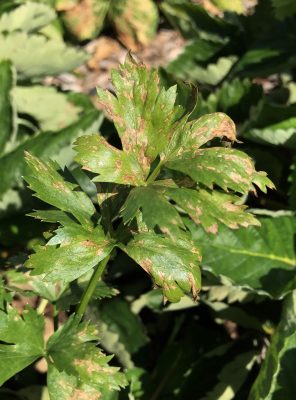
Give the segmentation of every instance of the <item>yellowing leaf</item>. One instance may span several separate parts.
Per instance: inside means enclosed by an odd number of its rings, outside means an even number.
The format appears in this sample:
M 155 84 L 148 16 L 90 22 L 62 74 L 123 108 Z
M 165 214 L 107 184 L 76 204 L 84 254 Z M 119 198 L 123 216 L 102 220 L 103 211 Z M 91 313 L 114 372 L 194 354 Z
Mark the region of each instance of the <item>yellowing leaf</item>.
M 128 49 L 135 50 L 142 46 L 146 46 L 151 42 L 155 35 L 158 24 L 158 12 L 156 4 L 151 0 L 112 0 L 109 13 L 111 19 L 114 24 L 120 39 Z

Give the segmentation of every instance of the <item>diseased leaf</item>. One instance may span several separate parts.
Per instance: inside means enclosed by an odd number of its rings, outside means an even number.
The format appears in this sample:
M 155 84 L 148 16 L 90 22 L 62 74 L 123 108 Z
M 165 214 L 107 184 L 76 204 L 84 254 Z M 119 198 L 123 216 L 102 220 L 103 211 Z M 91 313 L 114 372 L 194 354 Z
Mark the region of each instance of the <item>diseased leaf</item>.
M 52 8 L 44 4 L 39 4 L 35 2 L 31 2 L 29 1 L 22 5 L 9 12 L 3 13 L 0 18 L 0 32 L 11 32 L 15 31 L 32 32 L 36 31 L 43 27 L 47 25 L 56 17 L 55 13 Z
M 205 185 L 212 189 L 214 184 L 220 186 L 223 190 L 231 189 L 236 192 L 246 194 L 251 190 L 255 191 L 253 184 L 259 173 L 259 177 L 263 174 L 256 172 L 253 162 L 249 156 L 242 152 L 234 149 L 222 148 L 213 148 L 207 149 L 199 149 L 194 152 L 194 158 L 188 158 L 186 157 L 166 162 L 166 167 L 177 170 L 188 175 L 197 182 Z M 273 184 L 266 178 L 266 182 L 269 187 L 273 188 Z M 259 179 L 259 185 L 261 180 Z
M 43 331 L 44 327 L 44 323 L 43 316 L 39 316 L 34 310 L 30 309 L 24 311 L 23 316 L 20 316 L 15 309 L 9 309 L 7 313 L 0 311 L 0 340 L 2 344 L 0 344 L 0 386 L 2 384 L 17 373 L 44 355 Z
M 58 9 L 65 11 L 62 14 L 62 19 L 65 25 L 69 32 L 79 40 L 83 41 L 83 40 L 95 38 L 99 33 L 103 26 L 105 18 L 109 9 L 110 0 L 83 0 L 79 1 L 75 0 L 73 3 L 68 6 L 64 4 L 58 4 Z
M 129 223 L 136 216 L 139 211 L 141 211 L 143 221 L 149 229 L 153 229 L 157 227 L 164 233 L 172 233 L 180 228 L 185 228 L 181 218 L 174 206 L 160 193 L 149 185 L 148 187 L 140 187 L 132 189 L 127 198 L 121 210 L 121 214 L 123 218 L 124 223 Z
M 119 368 L 109 366 L 108 363 L 113 356 L 107 356 L 96 346 L 97 336 L 97 332 L 95 328 L 85 323 L 80 323 L 80 318 L 71 316 L 68 320 L 61 328 L 50 337 L 47 346 L 47 352 L 49 359 L 48 385 L 51 398 L 60 398 L 64 400 L 76 399 L 81 400 L 86 397 L 89 399 L 97 399 L 101 397 L 102 391 L 107 390 L 112 392 L 118 390 L 127 384 L 124 374 L 119 372 Z M 58 391 L 61 390 L 61 395 Z
M 175 121 L 180 112 L 180 108 L 174 106 L 176 95 L 176 86 L 166 90 L 160 87 L 159 76 L 156 71 L 149 71 L 144 65 L 138 64 L 129 56 L 123 65 L 120 66 L 118 71 L 113 71 L 112 80 L 116 93 L 116 97 L 109 92 L 98 89 L 99 103 L 106 113 L 114 122 L 122 143 L 123 150 L 134 155 L 142 169 L 145 177 L 148 175 L 151 162 L 155 159 L 160 152 L 164 150 L 171 127 Z
M 201 281 L 199 265 L 201 260 L 199 250 L 195 247 L 193 243 L 181 239 L 174 242 L 167 238 L 151 233 L 142 233 L 135 236 L 133 240 L 129 242 L 126 246 L 122 246 L 122 250 L 124 251 L 142 267 L 153 279 L 156 285 L 162 288 L 165 297 L 170 301 L 175 302 L 180 300 L 184 293 L 192 294 L 193 298 L 196 298 L 200 289 Z
M 26 263 L 26 267 L 32 269 L 31 275 L 37 275 L 44 274 L 44 280 L 52 282 L 59 280 L 63 282 L 70 282 L 78 278 L 93 268 L 102 260 L 110 254 L 114 246 L 114 241 L 105 236 L 100 226 L 98 226 L 92 230 L 82 228 L 82 226 L 72 222 L 72 224 L 68 224 L 56 231 L 56 235 L 51 238 L 46 246 L 40 247 L 36 249 L 36 253 L 32 254 Z
M 26 87 L 18 86 L 13 89 L 13 97 L 15 104 L 18 113 L 24 113 L 33 116 L 37 121 L 42 131 L 50 130 L 55 131 L 63 129 L 68 125 L 77 121 L 79 113 L 82 110 L 69 101 L 66 95 L 59 92 L 54 88 L 35 85 L 35 86 Z
M 201 248 L 203 257 L 203 267 L 215 275 L 223 277 L 233 285 L 244 288 L 277 298 L 281 298 L 296 287 L 295 267 L 296 263 L 294 248 L 294 230 L 293 219 L 288 217 L 280 217 L 276 218 L 260 218 L 261 228 L 250 227 L 246 229 L 233 232 L 228 228 L 221 226 L 218 236 L 207 235 L 188 221 L 186 223 L 190 228 L 193 238 Z
M 260 225 L 259 221 L 251 214 L 245 212 L 246 206 L 239 204 L 240 198 L 233 195 L 226 194 L 216 191 L 210 192 L 202 189 L 196 190 L 192 189 L 181 188 L 177 189 L 166 189 L 165 192 L 169 196 L 189 215 L 196 224 L 201 224 L 207 232 L 213 233 L 217 233 L 218 229 L 218 223 L 224 224 L 230 228 L 236 229 L 242 226 L 246 227 L 250 225 Z
M 52 162 L 44 163 L 37 158 L 28 153 L 27 153 L 26 157 L 28 169 L 25 176 L 26 181 L 29 183 L 31 190 L 35 191 L 38 198 L 64 211 L 69 212 L 74 215 L 81 224 L 86 227 L 91 227 L 92 225 L 91 217 L 95 213 L 95 209 L 91 201 L 85 193 L 80 191 L 74 191 L 75 185 L 65 181 L 57 171 L 58 165 Z
M 134 185 L 136 186 L 144 183 L 144 177 L 140 166 L 134 154 L 125 152 L 117 149 L 109 144 L 102 136 L 96 135 L 89 136 L 84 136 L 78 139 L 75 144 L 75 149 L 78 153 L 75 160 L 83 166 L 83 168 L 92 172 L 101 174 L 93 180 L 99 182 L 112 182 L 122 184 Z
M 281 320 L 277 329 L 272 338 L 270 346 L 258 376 L 254 383 L 248 398 L 253 400 L 272 400 L 293 399 L 296 388 L 293 370 L 294 371 L 296 348 L 296 291 L 291 292 L 284 301 Z
M 110 18 L 115 26 L 116 31 L 118 32 L 119 38 L 128 49 L 135 50 L 142 46 L 146 46 L 154 39 L 158 24 L 158 12 L 156 4 L 151 0 L 111 0 L 111 3 L 109 13 Z
M 0 120 L 0 155 L 5 148 L 6 143 L 10 137 L 14 130 L 14 110 L 11 97 L 11 92 L 14 84 L 14 80 L 12 66 L 9 61 L 2 61 L 0 64 Z
M 0 51 L 0 59 L 8 59 L 12 61 L 18 73 L 19 79 L 24 79 L 42 77 L 48 75 L 55 75 L 72 70 L 87 60 L 88 56 L 83 51 L 67 46 L 61 41 L 47 39 L 43 36 L 39 35 L 29 35 L 24 32 L 13 32 L 8 35 L 0 34 L 0 40 L 1 44 Z
M 205 115 L 196 120 L 188 122 L 186 116 L 176 124 L 174 131 L 167 147 L 163 153 L 162 158 L 165 162 L 183 158 L 187 158 L 194 157 L 196 152 L 201 147 L 208 142 L 216 138 L 225 138 L 232 142 L 236 141 L 236 131 L 234 123 L 225 113 L 214 113 Z

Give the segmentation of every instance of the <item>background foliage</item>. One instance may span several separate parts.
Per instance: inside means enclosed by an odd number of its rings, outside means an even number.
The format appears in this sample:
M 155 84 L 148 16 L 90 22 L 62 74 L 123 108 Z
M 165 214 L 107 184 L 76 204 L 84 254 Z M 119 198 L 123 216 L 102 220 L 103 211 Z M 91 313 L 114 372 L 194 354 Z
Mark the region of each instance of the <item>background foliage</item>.
M 57 0 L 30 1 L 5 0 L 0 3 L 0 199 L 1 284 L 0 289 L 0 375 L 2 384 L 14 369 L 10 356 L 21 352 L 23 370 L 6 382 L 0 390 L 2 399 L 48 400 L 48 388 L 52 398 L 68 398 L 67 390 L 58 385 L 60 369 L 67 386 L 73 385 L 73 358 L 77 341 L 83 344 L 85 360 L 94 360 L 105 367 L 111 353 L 115 355 L 110 362 L 110 384 L 113 389 L 128 383 L 120 392 L 103 387 L 103 399 L 294 399 L 295 385 L 292 372 L 296 357 L 295 318 L 296 261 L 295 256 L 296 161 L 295 156 L 296 133 L 295 30 L 295 1 L 275 0 L 260 0 L 257 6 L 246 9 L 243 1 L 192 2 L 183 0 L 147 1 L 99 1 Z M 196 303 L 186 296 L 177 303 L 163 303 L 161 289 L 153 289 L 150 278 L 122 251 L 110 265 L 102 282 L 97 285 L 94 298 L 85 316 L 92 323 L 85 327 L 66 317 L 73 311 L 89 278 L 86 273 L 66 286 L 57 287 L 29 274 L 24 265 L 26 257 L 49 239 L 48 224 L 25 216 L 37 209 L 43 210 L 48 197 L 34 198 L 21 177 L 29 174 L 24 159 L 24 150 L 43 160 L 53 159 L 63 168 L 66 179 L 79 186 L 94 201 L 97 189 L 73 160 L 72 144 L 79 136 L 78 145 L 83 146 L 83 135 L 101 131 L 111 144 L 118 147 L 118 138 L 112 122 L 106 119 L 87 94 L 64 91 L 48 85 L 46 77 L 72 71 L 89 59 L 83 45 L 102 31 L 117 38 L 129 49 L 136 50 L 152 42 L 158 28 L 177 30 L 186 43 L 179 55 L 160 70 L 162 82 L 167 88 L 177 83 L 178 103 L 191 110 L 192 120 L 209 113 L 224 112 L 236 122 L 240 142 L 234 148 L 245 151 L 254 161 L 257 170 L 265 170 L 277 189 L 266 193 L 245 194 L 240 203 L 247 205 L 260 221 L 262 225 L 232 230 L 222 224 L 215 236 L 185 217 L 181 220 L 202 252 L 202 288 Z M 94 384 L 101 385 L 99 374 L 94 374 L 94 382 L 87 382 L 85 369 L 79 368 L 83 389 L 92 400 Z M 197 106 L 193 97 L 190 83 L 198 86 Z M 54 326 L 64 326 L 45 343 Z M 105 356 L 93 343 L 98 337 Z M 51 370 L 52 381 L 46 382 L 46 368 Z M 123 216 L 128 221 L 133 210 L 126 209 Z M 47 358 L 48 363 L 33 363 L 41 357 Z M 43 309 L 43 299 L 48 299 L 52 304 Z M 49 219 L 52 229 L 58 227 L 52 223 L 61 220 Z M 117 373 L 117 366 L 127 377 Z M 33 309 L 23 310 L 28 303 Z

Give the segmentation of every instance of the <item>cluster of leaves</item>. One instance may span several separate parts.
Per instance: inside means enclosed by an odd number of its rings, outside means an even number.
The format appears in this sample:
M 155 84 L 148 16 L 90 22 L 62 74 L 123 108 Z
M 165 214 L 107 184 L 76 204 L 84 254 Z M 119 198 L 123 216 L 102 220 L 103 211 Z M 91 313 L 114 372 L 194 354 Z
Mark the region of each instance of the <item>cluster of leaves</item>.
M 25 166 L 23 154 L 26 149 L 42 158 L 53 157 L 64 165 L 68 165 L 72 159 L 71 142 L 81 134 L 96 131 L 102 122 L 102 113 L 95 109 L 88 97 L 81 94 L 70 94 L 62 93 L 53 87 L 44 86 L 42 81 L 45 76 L 72 70 L 87 59 L 87 54 L 83 51 L 67 45 L 59 38 L 54 37 L 47 29 L 51 21 L 55 18 L 55 14 L 51 8 L 46 5 L 30 2 L 23 4 L 13 4 L 17 2 L 8 2 L 0 8 L 0 83 L 1 87 L 0 116 L 1 131 L 0 142 L 0 164 L 4 172 L 0 185 L 0 218 L 3 220 L 13 216 L 22 209 L 31 210 L 31 201 L 24 187 L 21 178 L 25 170 Z M 0 234 L 2 240 L 6 239 L 7 231 L 3 230 Z M 5 222 L 8 232 L 13 222 L 9 220 Z
M 98 135 L 83 136 L 75 141 L 76 161 L 83 167 L 86 182 L 100 182 L 98 193 L 99 210 L 78 184 L 65 179 L 58 171 L 60 166 L 52 161 L 45 163 L 27 152 L 27 168 L 25 178 L 39 199 L 51 205 L 55 209 L 35 211 L 32 216 L 45 222 L 59 224 L 45 245 L 36 245 L 33 253 L 24 265 L 39 282 L 34 289 L 39 295 L 57 305 L 74 281 L 81 291 L 79 279 L 85 282 L 85 276 L 94 271 L 85 290 L 76 314 L 74 334 L 71 329 L 71 318 L 49 340 L 45 350 L 30 348 L 24 335 L 10 337 L 11 328 L 5 318 L 9 318 L 9 310 L 3 313 L 3 330 L 2 341 L 15 344 L 20 350 L 29 347 L 21 363 L 15 362 L 2 378 L 3 382 L 44 354 L 49 363 L 47 381 L 50 398 L 71 398 L 81 392 L 80 397 L 87 395 L 99 398 L 106 390 L 113 391 L 126 383 L 123 377 L 110 367 L 101 367 L 109 360 L 82 343 L 73 342 L 73 335 L 95 339 L 82 329 L 79 322 L 96 287 L 96 279 L 101 276 L 109 260 L 116 264 L 117 254 L 125 254 L 142 267 L 152 278 L 156 286 L 162 289 L 164 298 L 172 302 L 177 302 L 186 294 L 196 299 L 201 287 L 200 265 L 201 257 L 197 241 L 192 239 L 187 225 L 189 218 L 208 232 L 217 233 L 220 225 L 225 225 L 233 229 L 243 226 L 258 225 L 258 221 L 240 203 L 240 196 L 256 190 L 254 184 L 264 191 L 272 185 L 265 173 L 256 171 L 251 158 L 241 151 L 217 145 L 208 147 L 213 140 L 225 138 L 234 143 L 236 138 L 234 122 L 222 113 L 207 114 L 197 119 L 191 119 L 191 113 L 176 103 L 177 94 L 175 85 L 166 90 L 161 84 L 157 71 L 150 71 L 129 57 L 119 70 L 113 72 L 112 81 L 117 96 L 106 91 L 98 90 L 99 102 L 116 127 L 122 149 L 114 147 L 103 137 Z M 59 348 L 66 337 L 70 345 L 76 346 L 76 352 L 71 352 L 70 361 L 64 351 L 61 356 L 53 343 Z M 28 312 L 32 318 L 28 321 L 24 318 L 19 324 L 32 325 L 37 315 L 33 310 Z M 3 345 L 3 353 L 13 351 L 10 345 Z M 75 296 L 69 297 L 68 304 L 75 303 Z M 48 285 L 54 288 L 46 293 L 44 289 Z M 39 333 L 42 337 L 43 326 L 38 325 Z
M 160 2 L 160 9 L 170 25 L 179 30 L 187 41 L 182 54 L 158 74 L 129 59 L 112 76 L 115 94 L 98 90 L 100 105 L 110 120 L 105 137 L 95 134 L 102 121 L 102 114 L 94 108 L 86 96 L 62 93 L 41 84 L 44 76 L 72 70 L 87 58 L 84 52 L 65 44 L 62 39 L 61 24 L 80 41 L 96 36 L 107 19 L 114 25 L 122 42 L 133 48 L 147 43 L 153 36 L 158 21 L 154 2 L 126 1 L 41 0 L 33 2 L 9 0 L 0 4 L 0 29 L 4 46 L 0 48 L 0 141 L 3 176 L 0 183 L 2 201 L 0 205 L 2 257 L 10 256 L 0 278 L 0 384 L 0 397 L 8 400 L 127 399 L 294 399 L 295 384 L 291 374 L 295 358 L 296 277 L 295 238 L 295 111 L 294 0 L 261 0 L 251 15 L 242 16 L 244 1 L 213 0 L 207 11 L 195 2 L 168 0 Z M 264 173 L 256 172 L 254 162 L 258 170 L 266 170 L 278 190 L 262 194 L 271 183 Z M 180 78 L 196 83 L 200 92 L 197 101 L 191 85 L 182 83 Z M 36 196 L 34 200 L 20 179 L 23 174 Z M 213 5 L 226 13 L 218 17 L 210 14 Z M 237 123 L 239 142 L 230 117 Z M 25 311 L 16 312 L 25 303 L 31 304 Z M 53 207 L 46 211 L 44 201 Z M 22 216 L 26 210 L 33 218 Z M 48 374 L 36 374 L 36 368 Z M 27 151 L 27 165 L 22 154 Z M 84 310 L 86 322 L 80 321 Z

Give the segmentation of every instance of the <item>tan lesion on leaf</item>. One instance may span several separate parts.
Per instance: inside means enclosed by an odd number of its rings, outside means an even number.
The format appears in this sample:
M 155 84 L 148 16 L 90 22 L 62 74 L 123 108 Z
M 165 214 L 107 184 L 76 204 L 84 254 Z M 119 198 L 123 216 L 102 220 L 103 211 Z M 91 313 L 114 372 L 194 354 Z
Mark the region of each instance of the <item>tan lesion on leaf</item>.
M 235 172 L 231 172 L 230 174 L 230 178 L 236 183 L 240 184 L 241 183 L 245 183 L 243 184 L 249 185 L 250 183 L 248 179 L 243 177 L 239 174 Z
M 70 191 L 70 190 L 66 185 L 61 182 L 53 182 L 53 186 L 54 188 L 66 193 L 69 193 Z
M 153 263 L 152 262 L 150 259 L 142 259 L 140 262 L 141 267 L 149 274 L 151 274 L 152 270 Z
M 191 272 L 189 273 L 188 274 L 188 280 L 190 284 L 192 296 L 194 300 L 197 300 L 200 289 L 201 288 L 197 287 L 194 276 Z
M 96 390 L 96 393 L 94 394 L 90 394 L 88 390 L 87 393 L 85 390 L 76 388 L 78 389 L 74 389 L 74 390 L 69 398 L 69 400 L 99 400 L 101 397 L 101 392 L 100 392 Z
M 94 362 L 90 360 L 78 359 L 77 359 L 73 361 L 73 364 L 78 367 L 82 368 L 86 370 L 88 374 L 97 373 L 95 372 L 103 373 L 107 375 L 112 375 L 114 372 L 114 370 L 108 366 L 106 367 L 105 367 Z
M 218 225 L 219 224 L 215 223 L 210 226 L 206 228 L 206 231 L 209 233 L 216 234 L 218 231 Z

